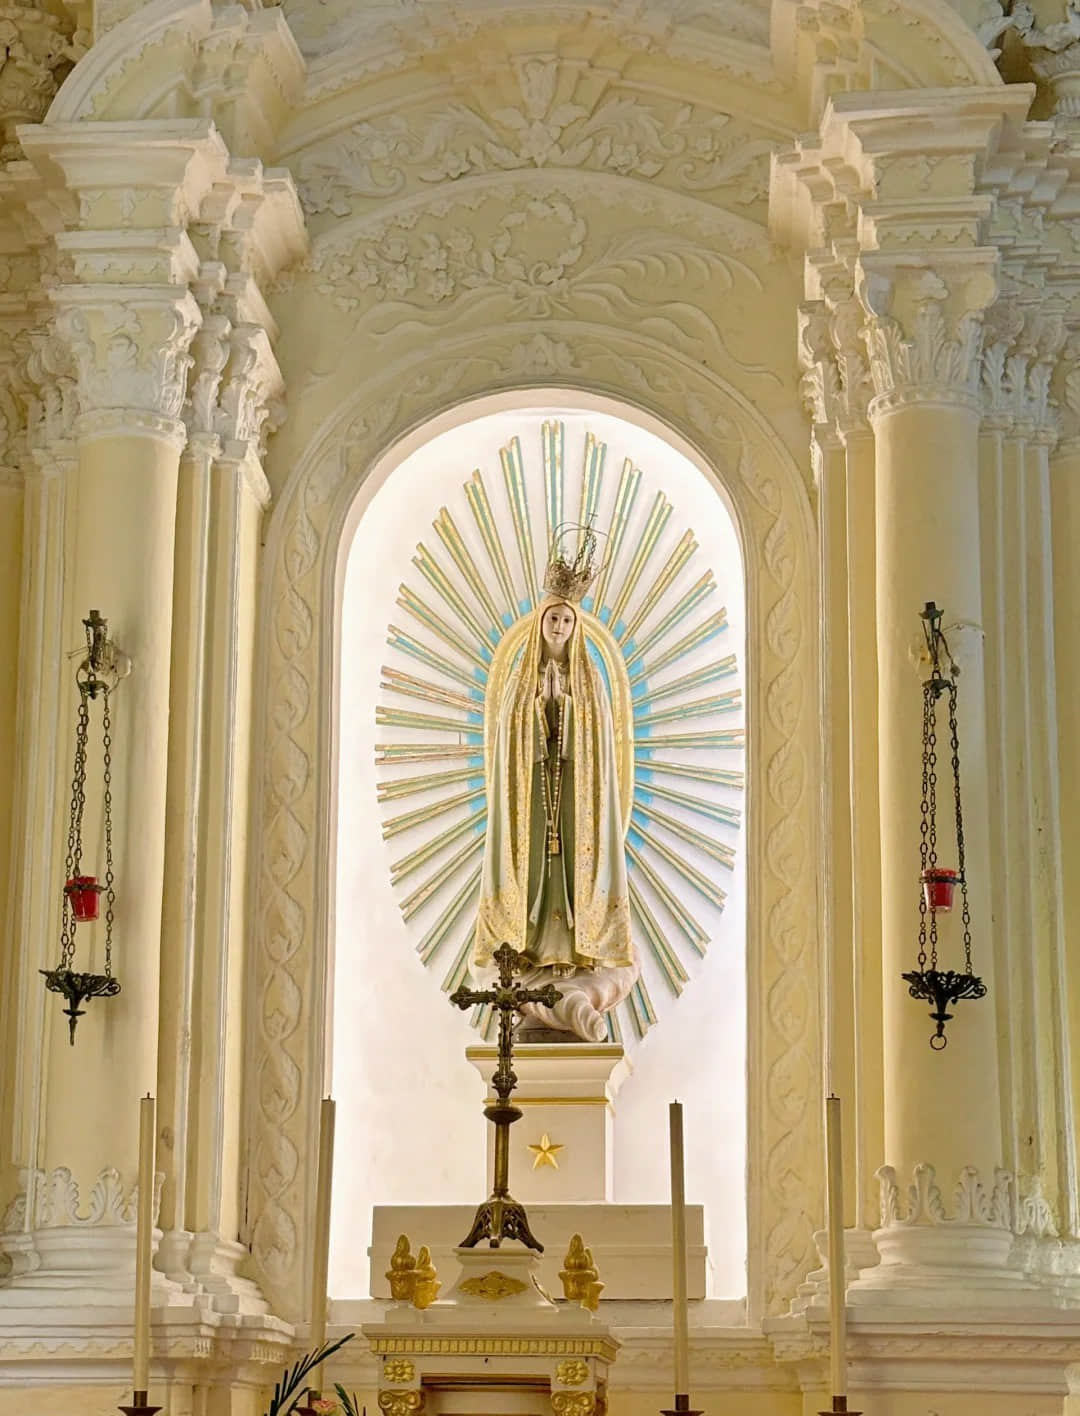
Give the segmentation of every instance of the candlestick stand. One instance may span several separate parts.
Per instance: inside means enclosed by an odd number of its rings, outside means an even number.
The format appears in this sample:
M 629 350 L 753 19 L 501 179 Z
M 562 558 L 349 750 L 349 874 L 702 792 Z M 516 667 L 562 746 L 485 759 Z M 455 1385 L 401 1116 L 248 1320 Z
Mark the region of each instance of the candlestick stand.
M 675 1393 L 673 1409 L 662 1409 L 661 1416 L 704 1416 L 703 1411 L 691 1408 L 689 1394 L 681 1393 Z M 859 1416 L 856 1412 L 852 1416 Z
M 864 1416 L 861 1412 L 848 1408 L 846 1395 L 832 1395 L 832 1405 L 826 1410 L 819 1412 L 817 1416 Z
M 472 1226 L 460 1247 L 471 1248 L 487 1237 L 490 1248 L 498 1248 L 504 1238 L 518 1241 L 537 1252 L 543 1252 L 543 1246 L 532 1233 L 524 1207 L 509 1194 L 509 1126 L 524 1114 L 509 1100 L 518 1080 L 512 1066 L 513 1019 L 524 1003 L 539 1002 L 553 1008 L 561 996 L 554 984 L 549 983 L 540 988 L 528 989 L 514 982 L 514 974 L 526 964 L 525 956 L 504 942 L 494 953 L 494 960 L 500 971 L 496 986 L 486 990 L 474 990 L 461 985 L 450 997 L 451 1004 L 462 1009 L 479 1004 L 490 1004 L 499 1012 L 498 1067 L 492 1078 L 498 1101 L 485 1106 L 484 1114 L 496 1127 L 494 1154 L 494 1182 L 490 1197 L 478 1208 Z
M 148 1404 L 148 1392 L 144 1390 L 134 1390 L 131 1405 L 121 1405 L 117 1408 L 126 1416 L 153 1416 L 162 1409 L 160 1406 Z

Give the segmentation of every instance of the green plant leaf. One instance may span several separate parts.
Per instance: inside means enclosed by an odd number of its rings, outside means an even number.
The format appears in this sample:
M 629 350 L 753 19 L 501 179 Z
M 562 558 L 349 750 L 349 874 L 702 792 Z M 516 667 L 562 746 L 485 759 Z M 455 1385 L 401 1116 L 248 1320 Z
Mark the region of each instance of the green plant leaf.
M 343 1337 L 304 1354 L 294 1364 L 291 1368 L 287 1367 L 275 1385 L 273 1395 L 264 1416 L 289 1416 L 304 1392 L 306 1379 L 309 1373 L 336 1352 L 354 1337 L 355 1333 L 348 1333 Z

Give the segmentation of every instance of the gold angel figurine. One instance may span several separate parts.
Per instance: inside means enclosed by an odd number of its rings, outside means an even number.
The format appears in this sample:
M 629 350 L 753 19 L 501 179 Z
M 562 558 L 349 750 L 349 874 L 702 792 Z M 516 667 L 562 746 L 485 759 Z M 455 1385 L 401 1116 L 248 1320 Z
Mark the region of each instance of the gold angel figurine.
M 414 1307 L 423 1310 L 430 1306 L 435 1300 L 441 1285 L 437 1278 L 437 1272 L 431 1260 L 430 1252 L 428 1246 L 421 1246 L 418 1252 L 415 1271 L 415 1285 L 412 1300 Z
M 390 1260 L 390 1267 L 385 1276 L 389 1283 L 392 1297 L 395 1301 L 412 1302 L 417 1284 L 417 1261 L 411 1252 L 409 1240 L 405 1234 L 400 1234 Z

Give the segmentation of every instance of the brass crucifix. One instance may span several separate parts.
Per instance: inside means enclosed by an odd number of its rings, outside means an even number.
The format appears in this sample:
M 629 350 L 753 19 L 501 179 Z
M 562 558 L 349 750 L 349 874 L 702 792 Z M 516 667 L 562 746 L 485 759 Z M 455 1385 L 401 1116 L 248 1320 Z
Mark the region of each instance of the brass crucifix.
M 450 1003 L 462 1009 L 478 1004 L 491 1004 L 499 1013 L 498 1064 L 492 1080 L 498 1100 L 485 1106 L 484 1114 L 495 1126 L 494 1182 L 490 1197 L 478 1208 L 471 1229 L 460 1247 L 475 1247 L 485 1236 L 493 1248 L 499 1247 L 503 1238 L 516 1239 L 538 1252 L 543 1252 L 543 1246 L 532 1234 L 524 1207 L 510 1196 L 508 1185 L 509 1159 L 509 1126 L 524 1114 L 509 1100 L 518 1080 L 512 1066 L 513 1017 L 525 1003 L 539 1002 L 551 1007 L 558 1003 L 561 994 L 553 982 L 532 990 L 514 982 L 514 976 L 527 961 L 524 955 L 514 950 L 509 943 L 502 943 L 492 956 L 499 969 L 499 981 L 490 989 L 476 990 L 461 986 L 450 996 Z

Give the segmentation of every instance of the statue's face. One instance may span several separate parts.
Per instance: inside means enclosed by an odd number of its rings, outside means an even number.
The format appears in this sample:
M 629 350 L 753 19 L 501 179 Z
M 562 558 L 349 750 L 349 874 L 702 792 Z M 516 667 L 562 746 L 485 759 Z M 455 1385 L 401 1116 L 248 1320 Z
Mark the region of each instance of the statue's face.
M 544 644 L 549 654 L 554 657 L 561 657 L 565 652 L 576 622 L 576 613 L 567 603 L 558 603 L 548 607 L 543 614 L 541 622 L 541 633 Z

